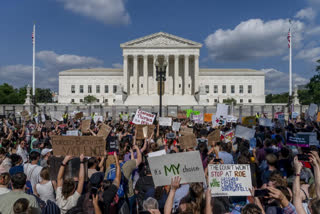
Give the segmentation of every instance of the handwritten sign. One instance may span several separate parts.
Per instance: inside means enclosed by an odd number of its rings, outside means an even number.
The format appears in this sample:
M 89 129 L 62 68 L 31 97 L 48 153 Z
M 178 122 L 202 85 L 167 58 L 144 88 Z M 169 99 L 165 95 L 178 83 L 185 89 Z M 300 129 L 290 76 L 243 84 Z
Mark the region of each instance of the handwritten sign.
M 88 131 L 88 129 L 90 129 L 91 120 L 83 120 L 82 122 L 81 129 L 82 134 L 83 133 L 87 133 Z
M 103 137 L 103 139 L 106 139 L 110 133 L 112 129 L 111 127 L 105 124 L 102 124 L 97 135 L 99 137 Z
M 105 140 L 101 137 L 91 136 L 52 136 L 52 141 L 53 155 L 57 156 L 61 155 L 62 156 L 70 155 L 75 156 L 80 156 L 80 154 L 84 154 L 86 156 L 92 157 L 103 156 L 106 148 L 106 144 Z
M 135 124 L 140 124 L 138 125 L 143 124 L 152 125 L 155 118 L 155 115 L 151 113 L 138 109 L 137 110 L 135 116 L 133 120 L 134 125 Z
M 66 136 L 79 136 L 78 130 L 69 130 L 66 132 Z
M 177 131 L 178 132 L 180 128 L 181 124 L 182 123 L 177 122 L 173 122 L 172 126 L 172 130 L 175 131 Z
M 210 113 L 205 113 L 204 116 L 204 122 L 212 122 L 212 115 L 214 114 Z
M 229 196 L 251 196 L 250 190 L 252 187 L 250 165 L 246 164 L 209 164 L 208 167 L 209 183 L 208 185 L 211 191 L 211 195 L 214 197 Z
M 222 104 L 218 103 L 217 106 L 216 117 L 220 118 L 218 117 L 223 116 L 221 117 L 226 118 L 228 114 L 228 105 L 224 104 Z
M 195 135 L 193 134 L 190 134 L 186 135 L 179 137 L 179 140 L 180 146 L 183 150 L 184 149 L 194 148 L 197 144 L 197 140 Z
M 246 126 L 255 126 L 256 124 L 256 117 L 254 116 L 249 116 L 247 117 L 243 117 L 242 120 L 242 124 Z
M 243 138 L 247 140 L 249 140 L 254 137 L 255 133 L 255 130 L 253 129 L 238 125 L 236 128 L 235 137 Z
M 155 157 L 149 157 L 148 160 L 152 175 L 155 186 L 162 186 L 171 184 L 171 178 L 176 176 L 180 176 L 181 180 L 180 184 L 182 183 L 205 182 L 205 179 L 203 167 L 199 151 L 194 151 L 190 152 L 186 152 L 173 154 L 169 154 Z
M 171 126 L 172 124 L 172 118 L 170 117 L 159 117 L 159 125 L 162 126 Z

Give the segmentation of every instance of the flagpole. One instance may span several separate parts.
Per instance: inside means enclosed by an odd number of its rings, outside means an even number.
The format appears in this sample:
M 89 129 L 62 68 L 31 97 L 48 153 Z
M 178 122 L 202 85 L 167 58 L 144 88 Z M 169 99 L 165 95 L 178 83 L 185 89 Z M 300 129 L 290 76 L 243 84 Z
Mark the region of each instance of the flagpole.
M 33 90 L 32 95 L 35 96 L 35 23 L 33 26 Z

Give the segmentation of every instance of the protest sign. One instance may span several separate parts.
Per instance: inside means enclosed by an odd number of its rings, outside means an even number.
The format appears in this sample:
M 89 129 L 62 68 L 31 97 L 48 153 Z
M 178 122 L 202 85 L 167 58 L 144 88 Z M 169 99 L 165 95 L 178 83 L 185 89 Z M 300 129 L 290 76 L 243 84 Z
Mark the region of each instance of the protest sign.
M 104 152 L 106 147 L 106 143 L 103 137 L 89 136 L 52 136 L 52 143 L 53 155 L 57 156 L 61 155 L 62 156 L 70 155 L 75 156 L 79 156 L 83 154 L 90 157 L 104 156 Z
M 231 142 L 233 139 L 235 135 L 234 131 L 232 129 L 231 131 L 225 132 L 220 135 L 222 135 L 221 139 L 225 141 L 225 143 Z
M 240 125 L 239 124 L 236 128 L 235 135 L 235 137 L 243 138 L 247 140 L 249 140 L 254 137 L 255 133 L 255 130 L 250 128 L 245 127 Z
M 137 110 L 135 116 L 132 122 L 135 124 L 139 125 L 142 124 L 152 125 L 155 118 L 155 115 L 151 113 L 138 109 Z
M 164 148 L 163 150 L 161 150 L 154 152 L 148 153 L 148 157 L 155 157 L 163 155 L 166 155 L 166 152 Z
M 73 118 L 77 120 L 80 119 L 84 116 L 83 113 L 84 112 L 80 112 L 74 115 L 76 116 Z
M 219 118 L 220 118 L 221 115 L 223 118 L 226 118 L 228 114 L 228 105 L 224 104 L 222 104 L 218 103 L 217 106 L 216 117 Z
M 252 189 L 251 173 L 249 164 L 209 164 L 208 167 L 209 184 L 208 185 L 211 191 L 211 195 L 214 197 L 229 196 L 251 196 L 250 189 Z
M 136 125 L 137 134 L 136 135 L 136 139 L 141 140 L 141 139 L 145 139 L 145 136 L 143 130 L 144 127 L 148 127 L 147 132 L 147 138 L 150 138 L 152 134 L 153 132 L 154 134 L 154 127 L 156 126 L 152 125 Z
M 79 136 L 79 134 L 78 130 L 69 130 L 66 132 L 66 136 Z
M 259 125 L 268 127 L 272 127 L 273 125 L 272 121 L 270 119 L 266 118 L 259 118 Z
M 94 123 L 96 124 L 98 121 L 103 122 L 104 118 L 103 120 L 103 116 L 94 116 Z
M 308 132 L 303 132 L 295 133 L 295 134 L 287 132 L 287 143 L 288 145 L 292 145 L 300 147 L 309 147 L 310 137 L 310 133 Z
M 81 126 L 81 132 L 83 133 L 87 133 L 88 131 L 89 128 L 90 130 L 91 120 L 83 120 Z
M 192 118 L 193 121 L 198 124 L 203 124 L 203 118 L 204 120 L 203 115 L 202 113 L 201 113 L 197 115 L 193 115 Z
M 182 123 L 177 122 L 173 122 L 172 129 L 173 131 L 177 131 L 178 132 L 180 128 L 181 124 Z
M 180 119 L 186 119 L 187 117 L 186 111 L 179 111 L 177 114 L 177 118 Z
M 148 160 L 153 179 L 155 186 L 162 186 L 171 184 L 171 178 L 178 176 L 181 178 L 181 183 L 205 182 L 205 179 L 203 167 L 199 151 L 193 151 L 191 152 L 185 152 L 173 154 L 169 154 L 155 157 L 149 157 Z
M 215 130 L 209 134 L 207 138 L 208 138 L 208 142 L 210 146 L 211 145 L 213 141 L 214 142 L 220 142 L 220 129 L 217 129 Z
M 212 115 L 214 114 L 210 113 L 205 113 L 204 116 L 204 122 L 212 122 Z
M 170 117 L 159 117 L 159 125 L 162 126 L 171 126 L 172 124 L 172 118 Z
M 181 150 L 182 149 L 195 148 L 193 147 L 197 146 L 197 140 L 195 135 L 193 134 L 189 134 L 179 137 L 179 142 Z
M 100 127 L 99 132 L 97 134 L 98 137 L 103 137 L 103 139 L 106 139 L 110 133 L 112 129 L 111 127 L 105 124 L 102 124 Z
M 312 103 L 309 105 L 308 112 L 307 113 L 309 117 L 313 118 L 316 114 L 318 109 L 318 106 L 316 104 Z
M 243 117 L 242 120 L 242 125 L 247 126 L 255 126 L 256 124 L 256 117 L 254 116 L 249 116 L 247 117 Z

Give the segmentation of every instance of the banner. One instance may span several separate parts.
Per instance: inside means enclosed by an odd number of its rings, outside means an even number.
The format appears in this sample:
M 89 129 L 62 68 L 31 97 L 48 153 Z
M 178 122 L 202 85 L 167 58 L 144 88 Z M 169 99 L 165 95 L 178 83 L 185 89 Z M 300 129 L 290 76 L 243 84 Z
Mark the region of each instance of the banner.
M 106 139 L 110 133 L 112 129 L 111 127 L 105 124 L 102 124 L 100 127 L 99 132 L 97 134 L 98 137 L 103 137 L 103 139 Z
M 222 104 L 218 103 L 217 106 L 216 117 L 219 118 L 220 118 L 221 115 L 223 118 L 226 118 L 228 114 L 228 105 L 224 104 Z
M 186 135 L 179 137 L 179 142 L 181 150 L 182 149 L 186 149 L 193 148 L 197 146 L 197 140 L 195 135 L 193 134 L 190 134 Z
M 162 126 L 171 126 L 172 124 L 172 118 L 170 117 L 159 117 L 159 125 Z
M 212 122 L 212 118 L 213 114 L 211 113 L 205 113 L 204 116 L 204 122 Z
M 209 184 L 208 185 L 211 191 L 211 195 L 214 197 L 229 196 L 251 196 L 250 189 L 252 189 L 251 173 L 249 164 L 209 164 L 208 167 Z
M 106 142 L 102 137 L 90 136 L 52 136 L 52 143 L 53 155 L 55 156 L 59 156 L 59 155 L 63 156 L 70 155 L 75 156 L 79 156 L 82 154 L 89 157 L 93 157 L 104 156 L 104 152 L 106 148 Z
M 132 122 L 135 124 L 141 125 L 140 124 L 152 125 L 155 118 L 155 115 L 151 113 L 138 109 L 137 110 L 135 116 Z
M 181 124 L 182 123 L 177 122 L 173 122 L 172 129 L 173 131 L 177 131 L 178 132 L 180 128 Z
M 199 151 L 194 151 L 190 152 L 185 152 L 173 154 L 169 154 L 155 157 L 149 157 L 148 160 L 153 179 L 155 186 L 163 186 L 171 184 L 171 178 L 178 176 L 181 178 L 181 183 L 206 182 L 202 163 Z
M 204 120 L 203 122 L 203 114 L 201 113 L 197 115 L 193 115 L 192 118 L 193 121 L 198 124 L 203 124 Z
M 250 128 L 245 127 L 240 125 L 237 125 L 235 133 L 235 137 L 243 138 L 247 140 L 249 140 L 254 137 L 255 133 L 255 130 Z
M 256 126 L 256 117 L 254 116 L 250 116 L 246 117 L 243 117 L 242 120 L 242 124 L 246 126 Z
M 261 126 L 272 127 L 273 125 L 272 121 L 270 119 L 266 118 L 259 118 L 259 125 Z
M 309 147 L 310 137 L 311 133 L 307 132 L 300 132 L 295 134 L 287 132 L 287 144 L 290 145 L 301 147 Z
M 69 130 L 66 132 L 66 136 L 79 136 L 79 134 L 78 130 Z

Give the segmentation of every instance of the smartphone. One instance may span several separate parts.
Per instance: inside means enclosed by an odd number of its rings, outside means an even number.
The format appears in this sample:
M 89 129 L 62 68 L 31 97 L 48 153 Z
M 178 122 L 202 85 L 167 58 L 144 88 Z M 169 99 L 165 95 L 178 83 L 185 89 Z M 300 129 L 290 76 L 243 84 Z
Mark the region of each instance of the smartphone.
M 299 161 L 302 161 L 309 162 L 309 158 L 311 156 L 307 154 L 298 154 L 297 156 Z
M 254 195 L 254 197 L 264 197 L 269 195 L 269 190 L 267 189 L 263 189 L 259 190 L 255 190 Z

